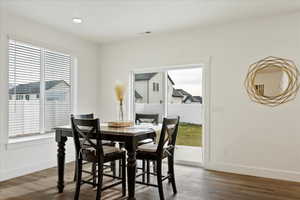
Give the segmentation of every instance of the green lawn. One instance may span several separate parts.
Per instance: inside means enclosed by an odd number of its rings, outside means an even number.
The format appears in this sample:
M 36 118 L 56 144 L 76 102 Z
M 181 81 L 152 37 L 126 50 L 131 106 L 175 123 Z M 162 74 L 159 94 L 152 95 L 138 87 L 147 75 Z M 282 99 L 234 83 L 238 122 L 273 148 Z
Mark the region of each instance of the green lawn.
M 191 124 L 187 123 L 180 123 L 178 135 L 176 144 L 178 145 L 193 146 L 198 146 L 202 147 L 202 126 L 200 125 Z

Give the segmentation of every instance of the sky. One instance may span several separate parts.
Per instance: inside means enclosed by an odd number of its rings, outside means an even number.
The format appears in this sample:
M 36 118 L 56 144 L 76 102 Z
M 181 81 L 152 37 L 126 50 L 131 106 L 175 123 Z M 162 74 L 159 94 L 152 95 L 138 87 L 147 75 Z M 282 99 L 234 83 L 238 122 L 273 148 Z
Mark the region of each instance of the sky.
M 185 90 L 194 96 L 202 96 L 202 68 L 193 68 L 191 69 L 184 69 L 172 70 L 168 71 L 169 76 L 171 77 L 174 82 L 175 83 L 174 88 L 178 89 L 182 89 Z

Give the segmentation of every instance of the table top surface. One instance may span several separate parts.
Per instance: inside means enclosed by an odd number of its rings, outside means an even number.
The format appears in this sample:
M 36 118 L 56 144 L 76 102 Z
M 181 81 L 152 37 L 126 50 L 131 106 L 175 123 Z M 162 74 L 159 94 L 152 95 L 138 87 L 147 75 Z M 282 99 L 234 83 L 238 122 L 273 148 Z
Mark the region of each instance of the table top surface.
M 144 124 L 136 125 L 129 127 L 116 128 L 114 127 L 109 127 L 107 123 L 101 123 L 100 126 L 100 130 L 102 134 L 122 134 L 137 135 L 141 134 L 150 133 L 156 132 L 157 134 L 161 131 L 162 125 L 162 124 L 155 125 L 151 124 Z M 71 125 L 66 125 L 64 126 L 60 126 L 55 128 L 55 130 L 70 131 L 72 130 Z

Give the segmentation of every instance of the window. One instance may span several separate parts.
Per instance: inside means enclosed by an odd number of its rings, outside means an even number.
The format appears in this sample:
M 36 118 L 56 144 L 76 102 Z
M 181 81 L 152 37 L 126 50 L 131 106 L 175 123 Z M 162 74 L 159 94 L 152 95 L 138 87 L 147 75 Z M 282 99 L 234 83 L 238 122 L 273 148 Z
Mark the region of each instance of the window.
M 8 133 L 10 137 L 29 135 L 49 132 L 53 131 L 53 127 L 69 124 L 69 117 L 71 110 L 71 76 L 72 56 L 61 53 L 52 51 L 47 49 L 30 45 L 25 43 L 13 40 L 9 40 L 9 47 L 8 51 L 9 61 L 9 96 L 15 96 L 16 98 L 9 98 L 8 104 L 9 108 Z M 27 101 L 18 101 L 25 99 Z
M 153 91 L 159 91 L 159 83 L 157 83 L 153 82 Z
M 23 95 L 18 94 L 17 96 L 16 94 L 16 100 L 23 100 Z

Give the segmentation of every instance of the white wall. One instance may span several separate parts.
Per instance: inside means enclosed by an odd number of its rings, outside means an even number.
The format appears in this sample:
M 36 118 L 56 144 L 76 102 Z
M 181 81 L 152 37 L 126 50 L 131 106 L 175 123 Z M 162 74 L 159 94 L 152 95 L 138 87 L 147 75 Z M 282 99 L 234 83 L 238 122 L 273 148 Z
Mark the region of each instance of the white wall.
M 253 103 L 249 99 L 243 86 L 243 82 L 249 65 L 267 56 L 277 56 L 290 59 L 300 64 L 300 13 L 287 16 L 276 16 L 268 18 L 256 19 L 211 27 L 205 27 L 181 32 L 150 36 L 139 39 L 104 45 L 99 53 L 101 57 L 100 84 L 99 97 L 102 101 L 98 112 L 106 119 L 113 119 L 116 108 L 114 99 L 113 88 L 116 79 L 127 82 L 130 70 L 170 65 L 177 65 L 197 63 L 211 55 L 211 124 L 211 158 L 206 167 L 214 169 L 236 172 L 247 174 L 300 181 L 300 162 L 299 158 L 300 136 L 299 132 L 300 128 L 299 118 L 300 108 L 300 99 L 298 98 L 294 101 L 275 108 L 271 108 Z
M 8 96 L 2 94 L 8 94 L 7 75 L 7 34 L 17 40 L 22 40 L 51 49 L 68 53 L 78 58 L 78 70 L 77 111 L 81 113 L 94 112 L 99 102 L 96 94 L 100 89 L 97 84 L 98 74 L 96 73 L 98 65 L 98 46 L 66 33 L 58 31 L 47 26 L 32 22 L 22 18 L 5 13 L 5 10 L 0 10 L 0 92 L 1 96 L 0 101 L 0 111 L 1 109 L 0 121 L 0 181 L 6 179 L 49 167 L 56 166 L 56 152 L 57 146 L 54 138 L 47 138 L 36 141 L 31 141 L 12 144 L 7 144 L 7 108 Z M 74 156 L 72 140 L 67 145 L 67 160 L 71 160 Z

